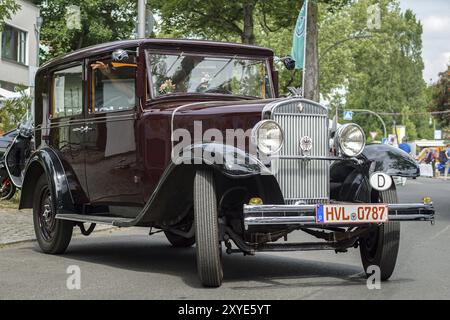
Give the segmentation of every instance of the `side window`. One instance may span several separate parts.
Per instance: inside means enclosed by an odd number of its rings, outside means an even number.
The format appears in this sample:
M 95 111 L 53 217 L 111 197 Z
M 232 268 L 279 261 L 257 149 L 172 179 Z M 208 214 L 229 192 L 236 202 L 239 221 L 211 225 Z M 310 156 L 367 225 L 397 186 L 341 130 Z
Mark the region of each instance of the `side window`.
M 133 109 L 136 105 L 135 82 L 137 65 L 135 56 L 130 56 L 126 62 L 115 62 L 110 59 L 96 61 L 91 63 L 91 106 L 90 113 L 103 112 L 112 112 Z
M 82 65 L 55 72 L 53 76 L 53 96 L 52 117 L 55 118 L 78 115 L 82 113 L 82 103 L 83 99 L 82 90 Z

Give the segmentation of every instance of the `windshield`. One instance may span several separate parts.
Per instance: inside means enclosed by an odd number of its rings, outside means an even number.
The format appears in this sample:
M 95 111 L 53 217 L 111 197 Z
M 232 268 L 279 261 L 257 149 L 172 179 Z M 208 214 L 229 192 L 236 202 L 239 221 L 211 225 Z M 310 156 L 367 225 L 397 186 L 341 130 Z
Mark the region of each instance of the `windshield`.
M 266 60 L 262 59 L 252 59 L 235 56 L 229 57 L 222 57 L 193 55 L 187 54 L 182 52 L 178 54 L 160 54 L 147 51 L 147 67 L 151 81 L 150 88 L 153 97 L 176 93 L 210 93 L 236 95 L 260 98 L 270 98 L 272 95 L 268 74 Z

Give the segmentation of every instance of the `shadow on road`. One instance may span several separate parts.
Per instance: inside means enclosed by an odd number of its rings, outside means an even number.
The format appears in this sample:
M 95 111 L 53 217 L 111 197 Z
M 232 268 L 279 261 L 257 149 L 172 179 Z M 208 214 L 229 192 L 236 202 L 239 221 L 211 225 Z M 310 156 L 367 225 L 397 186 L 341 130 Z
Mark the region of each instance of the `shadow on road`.
M 234 290 L 253 290 L 289 287 L 311 287 L 366 286 L 366 280 L 362 267 L 336 263 L 315 261 L 262 253 L 256 256 L 228 255 L 224 253 L 223 257 L 224 267 L 224 283 Z M 67 253 L 57 258 L 85 262 L 91 264 L 98 264 L 116 268 L 138 272 L 166 274 L 180 277 L 186 285 L 195 288 L 202 288 L 197 276 L 195 254 L 195 248 L 177 249 L 159 240 L 155 241 L 150 240 L 142 241 L 142 237 L 119 236 L 115 235 L 114 237 L 98 238 L 95 244 L 89 244 L 89 240 L 80 241 L 76 238 L 70 245 Z M 403 282 L 409 280 L 395 280 Z

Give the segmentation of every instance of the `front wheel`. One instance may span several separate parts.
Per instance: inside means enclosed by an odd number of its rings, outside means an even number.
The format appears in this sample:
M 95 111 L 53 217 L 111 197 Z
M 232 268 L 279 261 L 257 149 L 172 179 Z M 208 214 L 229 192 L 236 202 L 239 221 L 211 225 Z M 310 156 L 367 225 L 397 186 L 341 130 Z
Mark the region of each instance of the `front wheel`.
M 194 212 L 195 234 L 196 245 L 197 267 L 199 277 L 203 285 L 207 287 L 220 287 L 223 277 L 223 272 L 221 254 L 221 245 L 219 241 L 219 234 L 218 215 L 217 202 L 214 184 L 213 172 L 205 170 L 203 171 L 197 171 L 194 182 Z
M 400 237 L 400 222 L 390 222 L 371 229 L 366 235 L 360 239 L 360 252 L 363 266 L 367 276 L 371 274 L 367 272 L 369 266 L 374 265 L 380 267 L 380 279 L 384 281 L 388 280 L 391 276 L 395 268 L 397 258 L 399 249 Z M 394 183 L 390 189 L 379 193 L 379 202 L 389 204 L 398 202 L 397 194 Z
M 42 175 L 39 179 L 36 185 L 33 202 L 33 218 L 35 234 L 39 245 L 42 251 L 49 254 L 60 254 L 65 252 L 71 240 L 73 229 L 73 223 L 69 221 L 56 219 L 55 201 L 52 197 L 46 175 Z

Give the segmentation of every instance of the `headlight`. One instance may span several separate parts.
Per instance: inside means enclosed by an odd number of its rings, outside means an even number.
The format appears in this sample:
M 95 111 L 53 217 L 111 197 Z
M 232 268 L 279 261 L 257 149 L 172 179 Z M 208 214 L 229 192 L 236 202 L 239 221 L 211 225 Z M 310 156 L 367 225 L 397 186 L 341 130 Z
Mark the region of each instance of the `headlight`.
M 366 140 L 364 132 L 360 126 L 356 124 L 347 124 L 340 127 L 336 132 L 337 144 L 339 148 L 346 156 L 353 157 L 358 156 L 363 150 L 365 146 L 365 140 Z
M 263 120 L 256 124 L 252 131 L 252 143 L 257 146 L 258 150 L 263 153 L 267 155 L 277 153 L 281 148 L 283 143 L 284 137 L 283 132 L 281 128 L 276 121 L 268 120 Z

